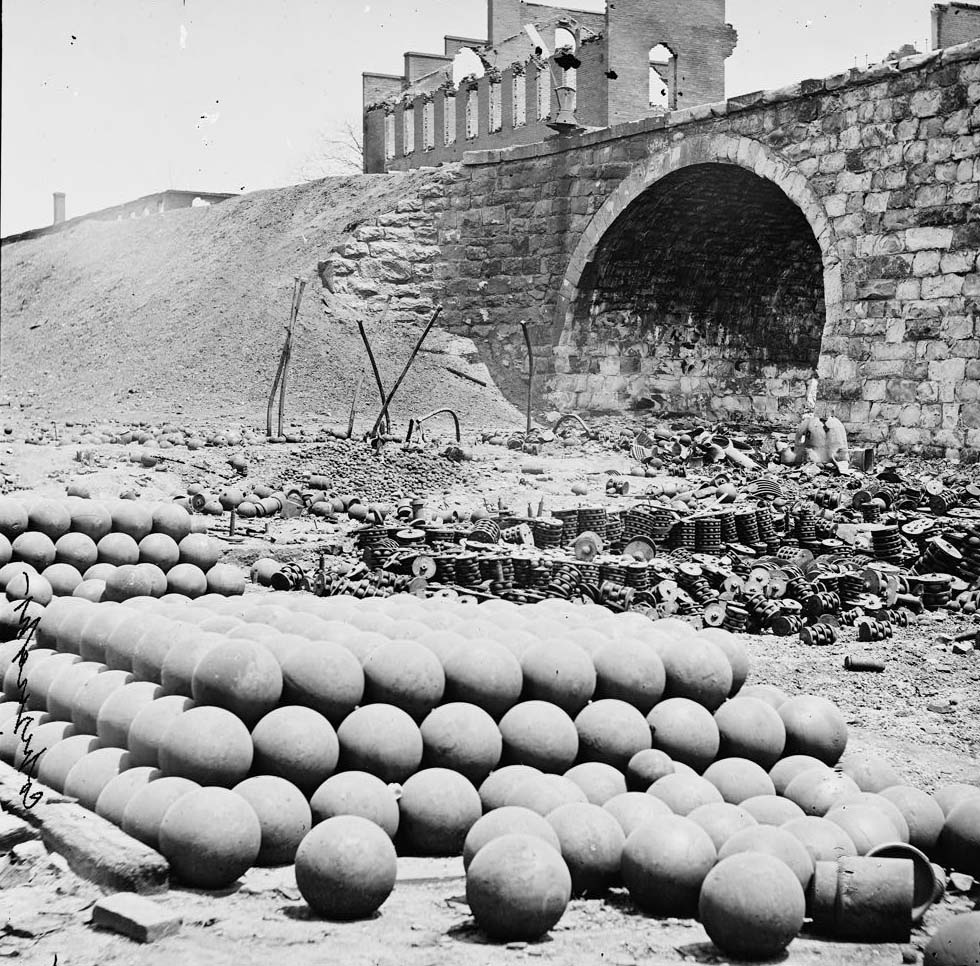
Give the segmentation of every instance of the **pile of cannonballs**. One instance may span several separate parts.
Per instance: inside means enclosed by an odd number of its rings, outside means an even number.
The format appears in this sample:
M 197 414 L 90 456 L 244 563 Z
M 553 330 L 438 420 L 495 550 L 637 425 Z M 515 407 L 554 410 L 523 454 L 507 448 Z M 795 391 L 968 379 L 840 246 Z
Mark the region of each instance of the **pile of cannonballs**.
M 168 593 L 194 599 L 208 593 L 234 596 L 245 592 L 245 576 L 239 568 L 217 562 L 222 551 L 219 543 L 204 532 L 204 518 L 193 516 L 176 503 L 156 503 L 119 499 L 108 503 L 71 495 L 60 499 L 0 497 L 0 588 L 12 601 L 28 598 L 43 606 L 55 597 L 74 596 L 93 601 L 120 601 L 139 596 L 161 597 Z
M 779 954 L 802 929 L 815 862 L 862 854 L 889 842 L 908 843 L 966 872 L 980 876 L 980 788 L 949 785 L 930 795 L 905 783 L 888 762 L 869 754 L 846 753 L 848 727 L 827 698 L 748 684 L 749 659 L 730 633 L 554 599 L 525 607 L 499 600 L 476 604 L 449 597 L 321 598 L 299 593 L 256 592 L 241 597 L 133 598 L 121 603 L 57 597 L 43 612 L 25 665 L 15 663 L 17 640 L 0 645 L 1 719 L 14 713 L 20 680 L 26 680 L 40 782 L 72 796 L 164 854 L 178 879 L 204 889 L 226 886 L 254 864 L 294 864 L 299 891 L 316 914 L 337 920 L 369 916 L 387 899 L 396 880 L 396 854 L 463 855 L 469 906 L 479 927 L 493 940 L 534 940 L 558 922 L 572 896 L 596 896 L 624 885 L 637 909 L 651 916 L 699 916 L 710 938 L 730 956 L 763 957 Z M 0 758 L 22 765 L 24 741 L 0 737 Z

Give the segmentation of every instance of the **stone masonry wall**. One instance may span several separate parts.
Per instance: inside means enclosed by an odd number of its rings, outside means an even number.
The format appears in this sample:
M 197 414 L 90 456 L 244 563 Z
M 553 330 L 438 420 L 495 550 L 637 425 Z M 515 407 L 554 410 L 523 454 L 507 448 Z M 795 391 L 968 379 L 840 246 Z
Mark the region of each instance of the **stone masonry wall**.
M 980 450 L 980 42 L 766 92 L 760 92 L 568 139 L 468 155 L 462 165 L 447 166 L 441 190 L 420 203 L 432 236 L 431 295 L 444 303 L 444 323 L 477 338 L 503 388 L 512 385 L 518 401 L 524 352 L 518 322 L 525 318 L 533 325 L 541 404 L 568 406 L 590 396 L 628 401 L 622 352 L 611 353 L 599 372 L 573 372 L 572 358 L 589 313 L 580 311 L 607 235 L 629 208 L 670 174 L 697 165 L 736 165 L 774 183 L 804 215 L 822 254 L 826 318 L 819 355 L 818 412 L 837 412 L 855 437 L 891 448 L 951 456 Z

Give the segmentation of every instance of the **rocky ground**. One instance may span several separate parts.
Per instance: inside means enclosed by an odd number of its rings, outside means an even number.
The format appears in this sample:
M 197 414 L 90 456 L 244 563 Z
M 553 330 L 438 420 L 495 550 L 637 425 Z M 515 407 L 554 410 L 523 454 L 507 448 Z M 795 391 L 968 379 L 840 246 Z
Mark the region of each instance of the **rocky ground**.
M 725 963 L 696 921 L 650 920 L 632 913 L 624 892 L 614 892 L 604 901 L 575 900 L 557 928 L 542 942 L 505 947 L 488 945 L 474 928 L 464 901 L 462 869 L 455 861 L 402 859 L 399 885 L 378 916 L 366 922 L 342 925 L 310 920 L 289 870 L 252 870 L 233 891 L 217 896 L 177 888 L 158 900 L 185 920 L 181 934 L 145 948 L 85 924 L 98 891 L 30 842 L 0 860 L 0 886 L 6 923 L 0 936 L 0 956 L 15 962 L 80 966 L 111 963 L 264 963 L 277 959 L 299 964 L 333 961 L 354 964 L 492 964 L 543 960 L 558 964 Z M 94 497 L 112 497 L 129 488 L 148 498 L 168 498 L 195 481 L 216 488 L 238 478 L 226 461 L 236 452 L 248 458 L 247 482 L 284 486 L 311 473 L 332 474 L 337 490 L 388 500 L 411 492 L 423 496 L 429 509 L 539 505 L 561 508 L 581 501 L 618 507 L 642 491 L 648 481 L 633 477 L 630 497 L 606 497 L 608 472 L 627 473 L 631 462 L 626 453 L 605 442 L 551 444 L 534 460 L 540 473 L 526 474 L 527 456 L 482 441 L 471 423 L 465 426 L 464 443 L 474 459 L 457 464 L 438 455 L 448 432 L 423 453 L 408 454 L 391 445 L 379 456 L 363 443 L 335 441 L 169 450 L 177 462 L 163 462 L 150 469 L 128 460 L 140 447 L 70 442 L 82 429 L 60 423 L 60 445 L 32 445 L 23 441 L 35 431 L 37 413 L 9 410 L 6 443 L 0 442 L 0 466 L 8 493 L 26 489 L 62 495 L 68 482 L 84 482 Z M 940 610 L 869 650 L 886 665 L 882 674 L 845 672 L 842 659 L 857 638 L 853 629 L 844 628 L 838 644 L 808 648 L 795 637 L 743 636 L 752 660 L 751 682 L 775 684 L 789 691 L 819 693 L 836 700 L 848 719 L 852 746 L 875 751 L 891 760 L 908 782 L 928 789 L 953 780 L 980 784 L 980 651 L 955 655 L 943 640 L 977 625 L 977 617 L 947 616 Z M 311 564 L 320 549 L 344 546 L 350 525 L 303 518 L 242 521 L 234 538 L 227 538 L 228 558 L 246 564 L 266 554 Z M 805 936 L 792 945 L 787 963 L 848 965 L 911 962 L 936 926 L 955 912 L 970 909 L 979 896 L 952 891 L 914 934 L 912 947 L 843 945 Z M 228 422 L 259 430 L 264 413 L 231 411 Z M 496 421 L 491 417 L 481 423 L 514 431 L 520 420 Z M 228 536 L 228 517 L 214 519 L 212 533 Z M 574 484 L 585 485 L 587 496 L 572 496 Z

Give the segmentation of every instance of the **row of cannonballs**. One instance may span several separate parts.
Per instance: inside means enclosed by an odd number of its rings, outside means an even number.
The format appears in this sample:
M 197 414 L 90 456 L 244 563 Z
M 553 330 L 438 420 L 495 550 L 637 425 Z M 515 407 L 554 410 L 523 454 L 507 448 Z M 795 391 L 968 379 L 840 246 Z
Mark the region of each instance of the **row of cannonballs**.
M 786 945 L 802 924 L 802 896 L 816 860 L 863 852 L 884 841 L 907 840 L 932 850 L 942 837 L 970 846 L 959 830 L 973 815 L 969 788 L 948 790 L 964 797 L 965 807 L 904 786 L 883 761 L 853 755 L 832 771 L 846 746 L 846 725 L 831 703 L 811 696 L 790 698 L 773 688 L 744 686 L 749 662 L 733 637 L 713 631 L 706 638 L 679 621 L 660 622 L 557 602 L 522 608 L 497 601 L 477 606 L 407 597 L 365 601 L 270 594 L 236 599 L 137 599 L 120 606 L 57 601 L 43 615 L 26 671 L 38 719 L 36 748 L 60 739 L 40 760 L 41 780 L 69 792 L 167 855 L 179 877 L 205 887 L 225 886 L 254 862 L 296 862 L 297 882 L 311 907 L 337 918 L 365 915 L 383 902 L 394 884 L 395 847 L 429 854 L 464 853 L 471 907 L 482 928 L 498 938 L 526 938 L 549 929 L 573 893 L 595 893 L 623 880 L 640 909 L 660 915 L 691 915 L 705 894 L 702 918 L 715 941 L 736 953 L 739 916 L 760 916 L 772 925 L 765 942 Z M 9 666 L 3 679 L 9 702 L 16 679 Z M 755 880 L 776 883 L 777 900 Z M 727 930 L 711 925 L 714 906 Z
M 58 596 L 77 596 L 93 601 L 119 601 L 138 596 L 161 597 L 168 592 L 192 598 L 211 592 L 229 596 L 244 593 L 246 579 L 240 568 L 218 563 L 222 547 L 204 532 L 205 522 L 175 503 L 146 503 L 134 500 L 99 501 L 72 496 L 60 499 L 0 497 L 0 589 L 13 599 L 29 598 L 43 605 Z

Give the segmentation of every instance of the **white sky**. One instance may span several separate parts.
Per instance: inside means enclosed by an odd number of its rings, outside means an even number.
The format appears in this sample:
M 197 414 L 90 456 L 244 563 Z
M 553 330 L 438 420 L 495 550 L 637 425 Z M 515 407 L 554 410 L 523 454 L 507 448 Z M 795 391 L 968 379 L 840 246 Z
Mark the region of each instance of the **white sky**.
M 3 0 L 2 133 L 0 235 L 51 223 L 51 192 L 66 191 L 68 217 L 172 187 L 203 191 L 246 191 L 294 183 L 308 177 L 322 139 L 340 132 L 348 119 L 360 128 L 361 71 L 401 73 L 404 50 L 441 52 L 443 34 L 483 37 L 486 32 L 485 0 Z M 733 95 L 826 74 L 882 57 L 908 41 L 928 50 L 932 0 L 728 0 L 727 19 L 739 30 L 739 45 L 728 63 L 727 94 Z M 602 2 L 579 0 L 580 9 L 603 9 Z

